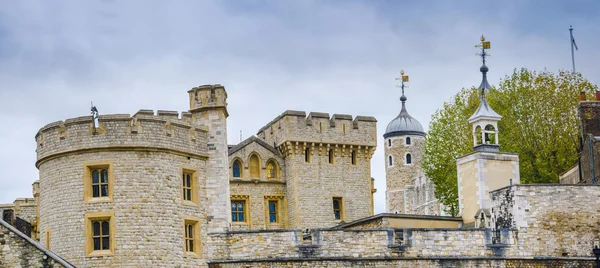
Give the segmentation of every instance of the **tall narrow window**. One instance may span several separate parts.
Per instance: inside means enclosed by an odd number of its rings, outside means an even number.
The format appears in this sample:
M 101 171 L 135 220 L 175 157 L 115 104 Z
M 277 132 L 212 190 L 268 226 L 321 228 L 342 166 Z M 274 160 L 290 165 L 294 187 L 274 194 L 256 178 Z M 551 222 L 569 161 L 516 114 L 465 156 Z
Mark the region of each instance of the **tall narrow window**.
M 269 160 L 269 161 L 267 164 L 267 178 L 270 179 L 276 179 L 278 178 L 277 174 L 278 170 L 277 171 L 278 167 L 277 164 L 273 161 L 275 160 Z
M 277 223 L 278 221 L 278 201 L 274 200 L 270 201 L 268 201 L 269 217 L 269 222 L 272 223 Z
M 185 172 L 182 173 L 182 178 L 183 188 L 182 186 L 183 192 L 183 200 L 190 201 L 192 201 L 192 192 L 193 194 L 192 187 L 192 173 L 183 171 Z
M 110 227 L 109 220 L 92 220 L 92 227 L 93 231 L 92 235 L 93 243 L 93 251 L 106 250 L 110 250 Z
M 236 160 L 237 161 L 234 161 L 232 168 L 233 177 L 236 178 L 240 178 L 241 176 L 241 168 L 240 161 Z
M 340 197 L 334 197 L 333 200 L 333 215 L 335 220 L 341 220 L 343 217 L 343 205 L 342 198 Z
M 92 197 L 108 197 L 109 193 L 108 186 L 108 170 L 104 168 L 102 169 L 93 169 L 92 172 Z
M 352 165 L 356 165 L 357 163 L 357 155 L 356 151 L 352 151 L 351 156 L 351 161 Z
M 391 155 L 389 156 L 388 157 L 388 162 L 389 166 L 393 166 L 393 160 Z
M 305 162 L 310 163 L 311 161 L 311 152 L 310 148 L 307 147 L 305 150 Z
M 346 124 L 342 124 L 342 130 L 343 134 L 346 134 Z
M 405 143 L 407 144 L 405 145 L 410 145 L 411 143 L 411 138 L 410 137 L 406 137 Z
M 391 139 L 388 139 L 388 147 L 391 147 L 392 146 L 392 142 Z
M 330 149 L 328 154 L 329 162 L 330 164 L 334 164 L 335 157 L 334 154 L 334 150 L 332 149 Z
M 104 161 L 86 161 L 84 164 L 84 174 L 83 179 L 84 191 L 83 191 L 85 203 L 112 202 L 113 194 L 113 185 L 114 183 L 112 161 L 102 160 Z
M 183 222 L 184 234 L 184 256 L 193 256 L 197 257 L 200 251 L 200 241 L 199 219 L 194 217 L 185 217 Z
M 250 158 L 249 162 L 250 174 L 250 178 L 260 178 L 260 162 L 258 156 L 255 154 L 253 154 Z
M 319 133 L 322 133 L 322 124 L 323 123 L 319 122 Z
M 185 227 L 185 238 L 186 242 L 185 251 L 188 252 L 194 252 L 194 242 L 195 238 L 194 231 L 194 224 L 186 222 Z
M 113 212 L 96 212 L 94 213 L 86 213 L 85 216 L 85 231 L 84 231 L 86 238 L 85 248 L 86 256 L 103 256 L 112 255 L 114 252 L 114 247 L 113 242 L 115 230 L 114 229 L 114 224 L 113 220 L 114 214 Z
M 408 154 L 406 154 L 406 164 L 412 164 L 412 157 L 410 153 Z
M 232 207 L 232 222 L 245 222 L 245 201 L 241 200 L 233 200 L 231 201 Z

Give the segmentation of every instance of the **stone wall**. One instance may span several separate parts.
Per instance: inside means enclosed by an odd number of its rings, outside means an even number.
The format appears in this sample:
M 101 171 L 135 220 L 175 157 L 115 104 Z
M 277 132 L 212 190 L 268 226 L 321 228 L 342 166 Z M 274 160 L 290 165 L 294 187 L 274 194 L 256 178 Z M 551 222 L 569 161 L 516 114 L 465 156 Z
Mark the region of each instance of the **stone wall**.
M 338 268 L 355 267 L 372 267 L 376 268 L 399 267 L 435 267 L 478 268 L 482 267 L 511 268 L 537 268 L 546 267 L 550 268 L 569 267 L 575 267 L 579 268 L 586 267 L 594 267 L 594 261 L 586 259 L 549 259 L 539 260 L 522 258 L 510 259 L 500 259 L 491 257 L 487 258 L 467 259 L 463 258 L 439 258 L 423 259 L 409 258 L 387 259 L 343 259 L 345 258 L 322 260 L 313 260 L 309 259 L 301 260 L 268 260 L 247 262 L 243 261 L 235 262 L 214 262 L 209 264 L 209 268 L 234 268 L 241 267 L 264 268 L 284 267 L 288 268 L 297 267 L 313 267 L 322 268 L 329 267 Z
M 497 228 L 515 228 L 518 232 L 518 243 L 509 249 L 507 254 L 515 256 L 576 256 L 587 257 L 592 256 L 591 251 L 595 242 L 600 244 L 600 220 L 598 216 L 600 212 L 600 186 L 580 185 L 569 185 L 551 184 L 549 185 L 514 185 L 491 192 L 493 202 L 492 219 L 493 225 Z
M 291 141 L 323 143 L 331 143 L 353 145 L 359 145 L 375 147 L 377 145 L 376 120 L 374 117 L 366 116 L 356 116 L 353 120 L 351 115 L 333 114 L 330 119 L 329 113 L 322 113 L 310 112 L 307 118 L 305 111 L 293 111 L 289 110 L 278 116 L 258 131 L 257 136 L 269 144 L 275 144 L 278 146 L 287 141 Z
M 0 224 L 0 267 L 22 268 L 37 267 L 51 268 L 54 267 L 64 267 L 51 257 L 37 247 L 25 238 L 7 227 L 7 223 L 2 221 Z
M 424 174 L 421 164 L 424 154 L 424 147 L 425 137 L 416 135 L 393 136 L 384 140 L 385 167 L 386 173 L 386 212 L 391 213 L 413 214 L 428 215 L 440 215 L 439 203 L 435 197 L 433 184 Z M 406 164 L 406 155 L 411 154 L 411 164 Z M 411 138 L 411 144 L 406 144 L 406 137 Z

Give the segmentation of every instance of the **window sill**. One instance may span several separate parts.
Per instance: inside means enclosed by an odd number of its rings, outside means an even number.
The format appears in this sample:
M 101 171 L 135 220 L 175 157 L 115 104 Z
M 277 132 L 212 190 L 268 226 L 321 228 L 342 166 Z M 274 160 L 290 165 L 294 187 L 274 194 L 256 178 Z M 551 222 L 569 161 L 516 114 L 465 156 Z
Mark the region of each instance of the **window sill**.
M 201 257 L 198 253 L 194 252 L 184 252 L 184 257 L 191 258 L 201 258 Z
M 199 207 L 198 206 L 198 204 L 192 201 L 187 200 L 183 200 L 182 203 L 182 205 L 189 206 Z
M 248 225 L 248 223 L 246 222 L 232 222 L 232 224 L 237 225 Z
M 96 197 L 94 198 L 89 198 L 85 200 L 84 199 L 84 203 L 108 203 L 113 202 L 113 201 L 112 197 Z
M 112 256 L 114 255 L 112 251 L 108 250 L 95 250 L 97 251 L 93 251 L 86 255 L 86 257 L 99 257 Z

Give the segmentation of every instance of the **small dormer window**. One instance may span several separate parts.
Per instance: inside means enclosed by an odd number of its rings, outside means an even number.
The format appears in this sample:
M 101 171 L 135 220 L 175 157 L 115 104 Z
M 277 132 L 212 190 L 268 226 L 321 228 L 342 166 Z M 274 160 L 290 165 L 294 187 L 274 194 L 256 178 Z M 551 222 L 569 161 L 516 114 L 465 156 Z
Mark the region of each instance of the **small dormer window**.
M 405 143 L 406 145 L 410 145 L 411 143 L 411 138 L 410 137 L 406 137 Z

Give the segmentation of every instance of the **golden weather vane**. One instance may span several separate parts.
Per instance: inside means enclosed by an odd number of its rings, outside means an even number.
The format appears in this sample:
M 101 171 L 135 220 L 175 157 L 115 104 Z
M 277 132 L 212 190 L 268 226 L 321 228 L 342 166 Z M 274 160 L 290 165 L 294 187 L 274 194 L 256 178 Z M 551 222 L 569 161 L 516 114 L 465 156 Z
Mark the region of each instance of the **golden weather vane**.
M 483 63 L 485 66 L 485 60 L 486 56 L 491 56 L 490 54 L 486 52 L 486 50 L 491 48 L 491 45 L 489 41 L 484 41 L 486 40 L 484 36 L 482 35 L 480 39 L 481 43 L 477 45 L 475 45 L 476 48 L 480 48 L 481 50 L 481 52 L 480 53 L 476 53 L 477 56 L 481 56 L 482 58 Z
M 401 87 L 402 91 L 402 96 L 404 96 L 404 90 L 405 86 L 404 84 L 405 82 L 409 82 L 409 76 L 405 75 L 403 70 L 401 70 L 400 75 L 401 76 L 394 79 L 397 81 L 401 81 L 401 85 L 397 87 Z

